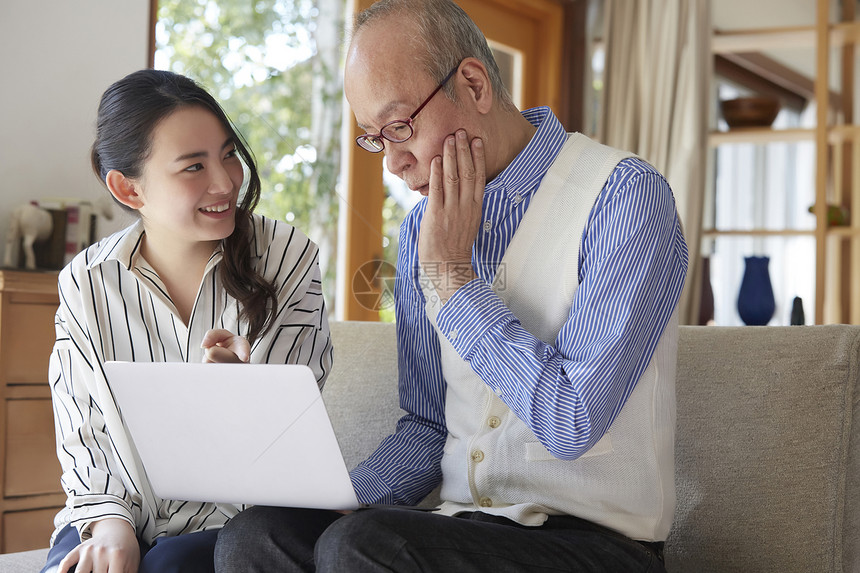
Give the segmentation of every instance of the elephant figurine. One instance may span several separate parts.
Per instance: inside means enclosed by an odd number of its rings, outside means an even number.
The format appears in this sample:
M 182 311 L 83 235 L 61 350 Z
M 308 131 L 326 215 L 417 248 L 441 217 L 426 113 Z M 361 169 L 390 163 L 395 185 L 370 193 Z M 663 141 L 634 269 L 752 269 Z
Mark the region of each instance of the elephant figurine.
M 46 210 L 30 203 L 26 203 L 15 208 L 12 214 L 8 231 L 5 253 L 4 265 L 10 268 L 13 264 L 14 258 L 20 240 L 22 245 L 25 259 L 24 267 L 29 270 L 34 270 L 36 266 L 35 254 L 33 248 L 34 242 L 47 240 L 51 235 L 53 228 L 53 220 L 51 214 Z

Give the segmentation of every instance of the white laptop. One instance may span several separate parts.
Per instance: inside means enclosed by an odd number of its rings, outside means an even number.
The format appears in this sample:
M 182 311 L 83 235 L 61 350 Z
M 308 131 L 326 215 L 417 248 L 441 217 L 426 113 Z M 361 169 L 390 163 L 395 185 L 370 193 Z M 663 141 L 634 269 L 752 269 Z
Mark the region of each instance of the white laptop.
M 155 494 L 164 499 L 331 509 L 355 509 L 359 507 L 344 461 L 312 371 L 301 365 L 105 362 L 105 371 L 111 388 Z

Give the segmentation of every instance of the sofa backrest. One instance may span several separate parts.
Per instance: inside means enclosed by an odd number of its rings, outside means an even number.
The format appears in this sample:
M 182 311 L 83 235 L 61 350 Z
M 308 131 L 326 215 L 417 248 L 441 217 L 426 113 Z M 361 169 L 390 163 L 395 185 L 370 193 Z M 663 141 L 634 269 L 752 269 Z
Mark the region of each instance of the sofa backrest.
M 332 370 L 323 389 L 322 395 L 348 468 L 351 469 L 371 453 L 383 438 L 394 431 L 396 422 L 404 413 L 399 407 L 397 388 L 397 359 L 395 326 L 390 323 L 347 321 L 335 321 L 330 323 L 334 350 Z
M 860 358 L 860 326 L 811 326 L 807 327 L 680 327 L 677 383 L 678 421 L 676 440 L 676 486 L 678 500 L 673 527 L 666 548 L 668 570 L 675 572 L 860 572 L 860 428 L 860 395 L 858 365 Z M 349 467 L 363 460 L 394 427 L 402 412 L 398 407 L 395 326 L 387 323 L 333 322 L 334 366 L 323 393 Z
M 837 572 L 854 573 L 860 571 L 860 431 L 851 420 L 859 420 L 858 360 L 860 356 L 860 326 L 793 327 L 681 327 L 677 375 L 676 488 L 678 499 L 673 527 L 667 546 L 667 568 L 671 571 Z

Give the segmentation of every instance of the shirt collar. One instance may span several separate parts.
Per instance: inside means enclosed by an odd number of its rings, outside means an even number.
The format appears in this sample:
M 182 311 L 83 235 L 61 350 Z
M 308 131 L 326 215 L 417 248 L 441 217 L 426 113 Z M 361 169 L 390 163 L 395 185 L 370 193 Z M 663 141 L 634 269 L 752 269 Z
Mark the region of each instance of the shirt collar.
M 87 268 L 92 269 L 107 261 L 117 261 L 127 269 L 131 269 L 140 253 L 144 228 L 141 220 L 137 220 L 134 224 L 114 234 L 102 241 L 94 257 L 90 261 Z
M 536 127 L 537 131 L 527 145 L 500 174 L 487 184 L 485 191 L 489 193 L 499 189 L 504 189 L 510 200 L 514 201 L 534 191 L 538 186 L 543 176 L 559 153 L 567 138 L 565 129 L 549 107 L 543 106 L 521 111 L 523 117 Z
M 102 241 L 94 257 L 88 264 L 88 269 L 92 269 L 107 261 L 117 261 L 129 271 L 139 264 L 141 256 L 141 247 L 144 230 L 142 220 L 137 220 L 134 224 Z M 220 242 L 210 259 L 209 264 L 217 263 L 222 255 L 222 248 Z

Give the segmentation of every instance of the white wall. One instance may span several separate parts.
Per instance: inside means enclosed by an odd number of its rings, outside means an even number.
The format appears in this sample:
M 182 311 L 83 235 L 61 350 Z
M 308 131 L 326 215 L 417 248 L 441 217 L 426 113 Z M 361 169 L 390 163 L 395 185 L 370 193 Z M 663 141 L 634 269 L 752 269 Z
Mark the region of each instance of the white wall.
M 0 97 L 0 244 L 5 245 L 9 216 L 14 207 L 31 199 L 54 197 L 77 197 L 93 200 L 107 193 L 90 170 L 89 149 L 93 139 L 95 116 L 100 96 L 109 85 L 128 73 L 148 66 L 149 0 L 89 0 L 85 2 L 16 0 L 3 0 L 0 21 L 0 53 L 3 57 Z M 131 219 L 116 208 L 113 222 L 100 221 L 99 234 L 107 234 L 127 224 Z

